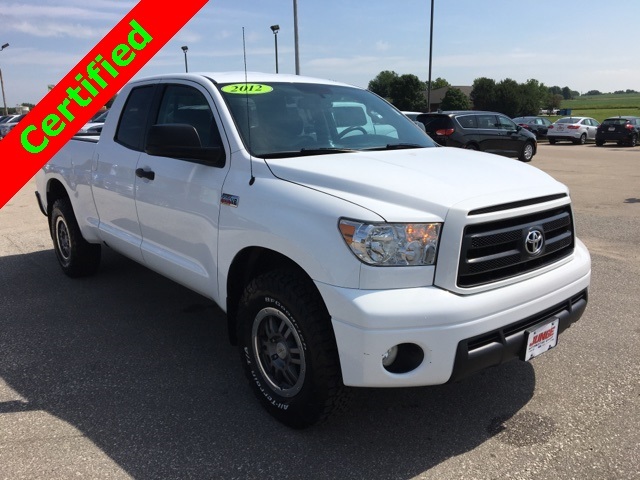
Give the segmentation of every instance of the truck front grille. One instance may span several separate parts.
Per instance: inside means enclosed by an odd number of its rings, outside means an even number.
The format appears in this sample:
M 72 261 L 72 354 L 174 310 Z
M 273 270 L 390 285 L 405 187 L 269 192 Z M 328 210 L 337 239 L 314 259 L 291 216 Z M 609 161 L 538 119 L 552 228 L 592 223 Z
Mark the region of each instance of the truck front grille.
M 550 210 L 513 218 L 467 226 L 464 230 L 457 281 L 458 287 L 467 288 L 499 281 L 541 268 L 571 254 L 574 248 L 574 231 L 570 205 Z M 527 248 L 527 238 L 530 233 L 535 231 L 542 233 L 542 247 L 540 252 L 531 253 Z

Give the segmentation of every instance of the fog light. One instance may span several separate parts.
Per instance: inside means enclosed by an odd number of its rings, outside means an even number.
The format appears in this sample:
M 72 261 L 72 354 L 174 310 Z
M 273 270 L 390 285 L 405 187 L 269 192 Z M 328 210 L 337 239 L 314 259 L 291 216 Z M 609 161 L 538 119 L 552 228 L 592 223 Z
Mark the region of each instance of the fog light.
M 394 346 L 385 352 L 385 353 L 382 358 L 382 363 L 384 367 L 388 367 L 393 364 L 397 357 L 398 351 L 398 346 Z
M 388 349 L 382 357 L 382 362 L 384 369 L 391 373 L 398 374 L 402 374 L 410 372 L 420 366 L 425 358 L 425 354 L 421 347 L 415 344 L 409 343 L 402 343 Z

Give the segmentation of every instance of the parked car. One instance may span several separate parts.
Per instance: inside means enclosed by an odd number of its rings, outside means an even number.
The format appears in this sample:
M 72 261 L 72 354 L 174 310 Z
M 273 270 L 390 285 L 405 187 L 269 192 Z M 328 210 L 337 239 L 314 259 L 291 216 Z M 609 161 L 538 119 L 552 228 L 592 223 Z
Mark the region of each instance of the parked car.
M 443 146 L 450 146 L 483 151 L 517 158 L 526 162 L 531 161 L 537 150 L 537 143 L 536 136 L 526 129 L 518 125 L 505 115 L 496 112 L 474 111 L 448 111 L 450 112 L 426 113 L 418 116 L 417 120 L 424 124 L 427 133 L 434 141 Z
M 26 114 L 22 114 L 16 116 L 8 121 L 4 122 L 5 123 L 0 124 L 0 139 L 5 137 L 18 123 L 21 120 L 26 116 Z
M 596 145 L 600 146 L 604 145 L 606 141 L 613 141 L 619 144 L 626 144 L 632 147 L 637 145 L 640 134 L 640 117 L 630 116 L 619 116 L 605 119 L 600 126 L 597 127 L 596 134 Z
M 410 119 L 414 121 L 416 121 L 418 116 L 422 114 L 423 112 L 406 111 L 402 111 L 402 113 Z
M 551 145 L 561 140 L 570 141 L 576 144 L 584 144 L 588 141 L 595 141 L 596 134 L 596 130 L 600 123 L 596 120 L 590 117 L 565 117 L 558 120 L 548 127 L 547 137 Z
M 538 116 L 524 116 L 522 117 L 517 117 L 512 119 L 515 123 L 528 130 L 535 134 L 537 138 L 546 136 L 549 126 L 552 125 L 552 122 L 546 118 Z
M 105 120 L 108 113 L 108 110 L 107 110 L 94 117 L 81 128 L 78 132 L 78 134 L 85 134 L 92 135 L 100 133 Z
M 0 117 L 0 124 L 8 122 L 15 118 L 19 116 L 20 115 L 13 114 L 9 114 L 11 115 L 8 115 Z

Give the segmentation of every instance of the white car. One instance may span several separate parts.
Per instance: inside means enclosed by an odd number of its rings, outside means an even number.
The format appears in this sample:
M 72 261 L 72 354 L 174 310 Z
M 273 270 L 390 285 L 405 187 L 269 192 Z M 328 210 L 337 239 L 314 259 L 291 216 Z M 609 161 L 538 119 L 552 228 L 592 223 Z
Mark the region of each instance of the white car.
M 78 134 L 99 135 L 102 129 L 105 120 L 108 113 L 108 110 L 101 113 L 100 115 L 96 116 L 88 122 L 77 132 Z
M 596 131 L 600 123 L 596 120 L 590 117 L 565 117 L 558 120 L 548 127 L 547 137 L 550 144 L 554 144 L 558 141 L 562 140 L 571 141 L 576 144 L 584 144 L 588 141 L 595 141 Z
M 26 114 L 22 114 L 13 117 L 7 121 L 0 124 L 0 139 L 4 138 L 18 123 L 21 120 L 26 116 Z

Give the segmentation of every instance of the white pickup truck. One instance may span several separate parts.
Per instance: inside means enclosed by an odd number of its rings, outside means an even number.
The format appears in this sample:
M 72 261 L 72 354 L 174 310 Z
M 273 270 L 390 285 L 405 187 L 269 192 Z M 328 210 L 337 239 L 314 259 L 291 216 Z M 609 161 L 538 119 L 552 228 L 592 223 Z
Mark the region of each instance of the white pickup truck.
M 324 420 L 344 402 L 349 387 L 401 387 L 443 384 L 512 359 L 528 360 L 555 346 L 560 332 L 579 319 L 586 307 L 591 268 L 589 252 L 576 237 L 569 190 L 540 170 L 517 161 L 483 153 L 440 147 L 398 110 L 368 91 L 342 84 L 303 77 L 239 72 L 165 75 L 131 82 L 117 96 L 99 137 L 80 137 L 69 142 L 37 175 L 37 198 L 48 219 L 56 255 L 64 272 L 73 278 L 97 272 L 103 244 L 215 301 L 226 314 L 231 342 L 238 345 L 241 359 L 256 396 L 270 413 L 289 426 L 302 428 Z M 357 116 L 335 110 L 359 105 Z

